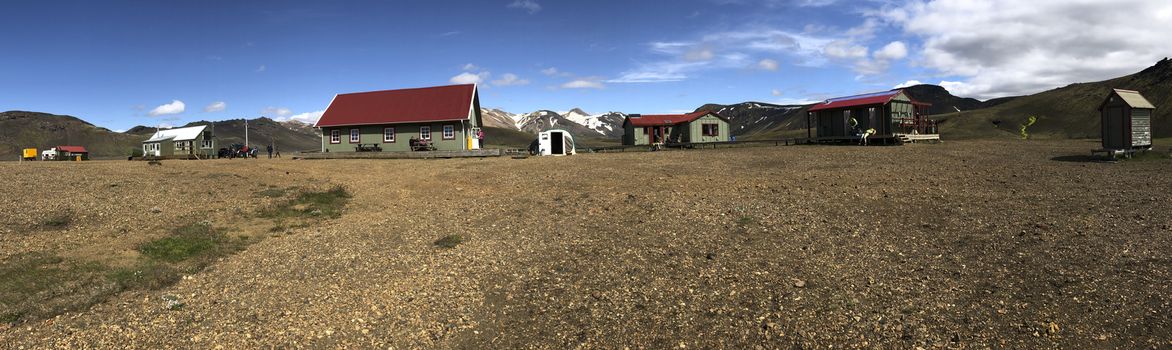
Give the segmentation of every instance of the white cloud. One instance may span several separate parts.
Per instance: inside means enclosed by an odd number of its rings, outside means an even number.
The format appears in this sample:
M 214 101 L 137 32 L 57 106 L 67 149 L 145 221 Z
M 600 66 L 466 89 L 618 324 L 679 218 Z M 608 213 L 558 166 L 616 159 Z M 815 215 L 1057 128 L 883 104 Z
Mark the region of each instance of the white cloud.
M 1005 0 L 973 1 L 938 0 L 934 1 L 915 1 L 898 7 L 886 8 L 874 16 L 889 22 L 923 41 L 917 64 L 950 78 L 946 87 L 954 93 L 984 99 L 1012 95 L 1030 94 L 1076 82 L 1099 81 L 1133 73 L 1149 66 L 1172 51 L 1172 40 L 1168 40 L 1172 19 L 1172 2 L 1161 0 L 1082 1 L 1038 0 L 1024 2 Z
M 592 78 L 586 78 L 574 80 L 561 85 L 561 88 L 570 89 L 601 89 L 605 87 L 600 78 L 590 77 Z
M 684 59 L 688 61 L 707 61 L 712 60 L 715 56 L 715 54 L 711 48 L 699 47 L 689 51 L 684 55 Z
M 781 91 L 777 89 L 773 89 L 771 92 L 772 96 L 780 96 L 784 94 Z
M 262 116 L 272 117 L 277 118 L 286 117 L 292 114 L 292 112 L 289 108 L 283 107 L 273 107 L 271 106 L 266 108 L 260 112 Z
M 516 75 L 511 73 L 507 73 L 502 75 L 500 79 L 494 80 L 493 79 L 492 83 L 497 86 L 516 86 L 525 85 L 529 84 L 529 80 L 524 79 L 520 78 Z
M 218 101 L 212 103 L 208 105 L 204 108 L 204 112 L 217 112 L 224 111 L 226 108 L 226 103 L 222 101 Z
M 836 40 L 823 47 L 823 53 L 829 57 L 838 59 L 865 58 L 868 54 L 869 50 L 865 47 L 853 43 L 847 40 Z
M 897 85 L 893 87 L 893 89 L 897 89 L 904 88 L 912 86 L 924 84 L 924 83 L 918 80 L 909 80 L 905 82 Z
M 454 84 L 479 84 L 486 80 L 491 76 L 489 72 L 472 73 L 468 72 L 464 72 L 449 79 L 450 82 Z
M 777 71 L 779 68 L 779 64 L 777 61 L 770 59 L 763 59 L 756 64 L 759 69 L 770 71 Z
M 610 83 L 655 83 L 681 81 L 688 78 L 686 73 L 709 65 L 709 63 L 701 62 L 680 62 L 666 61 L 649 64 L 645 64 L 637 69 L 624 72 L 617 78 L 609 80 Z
M 178 100 L 174 100 L 170 103 L 158 106 L 149 112 L 149 115 L 153 116 L 170 115 L 179 114 L 185 112 L 185 105 L 182 101 Z
M 534 14 L 542 10 L 542 6 L 535 1 L 531 0 L 516 0 L 506 6 L 509 8 L 513 8 L 525 10 L 531 14 Z
M 265 72 L 267 69 L 266 65 L 261 64 L 255 71 L 256 72 Z
M 274 120 L 284 122 L 290 121 L 294 121 L 301 122 L 307 124 L 315 124 L 320 118 L 324 114 L 324 110 L 318 110 L 320 111 L 307 112 L 294 115 L 287 117 L 282 117 L 274 118 Z
M 465 71 L 473 71 L 480 70 L 480 67 L 477 66 L 471 63 L 467 63 L 469 64 L 466 64 L 461 68 Z
M 898 60 L 907 57 L 908 51 L 906 46 L 903 42 L 895 41 L 888 44 L 879 50 L 875 51 L 874 56 L 875 59 L 884 60 Z
M 559 74 L 559 70 L 557 68 L 553 67 L 548 67 L 550 68 L 543 69 L 542 68 L 541 73 L 547 76 L 555 76 Z
M 157 125 L 157 128 L 162 129 L 170 129 L 176 127 L 172 124 L 167 122 L 162 122 Z

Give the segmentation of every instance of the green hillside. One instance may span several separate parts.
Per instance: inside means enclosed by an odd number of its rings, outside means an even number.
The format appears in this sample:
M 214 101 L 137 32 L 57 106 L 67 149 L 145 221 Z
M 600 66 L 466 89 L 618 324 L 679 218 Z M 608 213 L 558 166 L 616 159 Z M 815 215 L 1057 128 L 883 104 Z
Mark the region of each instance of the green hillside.
M 1165 58 L 1154 66 L 1135 74 L 1100 82 L 1073 84 L 1065 87 L 1015 99 L 996 106 L 957 113 L 938 115 L 937 119 L 942 120 L 941 131 L 943 137 L 954 139 L 979 138 L 1010 138 L 1018 136 L 1019 125 L 1030 116 L 1038 116 L 1037 122 L 1029 128 L 1031 137 L 1044 138 L 1100 138 L 1099 106 L 1113 88 L 1119 88 L 1139 91 L 1151 102 L 1157 106 L 1153 120 L 1153 132 L 1156 137 L 1172 137 L 1172 100 L 1172 62 Z
M 94 157 L 117 157 L 124 156 L 137 147 L 142 140 L 140 136 L 119 133 L 94 125 L 72 116 L 56 115 L 44 113 L 20 111 L 0 112 L 0 160 L 17 160 L 22 148 L 35 148 L 42 150 L 61 145 L 85 146 Z

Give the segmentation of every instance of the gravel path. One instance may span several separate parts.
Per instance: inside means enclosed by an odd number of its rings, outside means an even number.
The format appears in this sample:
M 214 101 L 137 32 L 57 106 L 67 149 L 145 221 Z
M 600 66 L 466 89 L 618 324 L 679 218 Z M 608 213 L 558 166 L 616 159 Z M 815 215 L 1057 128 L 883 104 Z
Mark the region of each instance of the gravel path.
M 837 347 L 860 348 L 1172 348 L 1171 268 L 1172 264 L 1172 161 L 1101 163 L 1071 161 L 1095 146 L 1086 142 L 986 142 L 865 148 L 807 146 L 617 154 L 587 154 L 564 158 L 359 161 L 242 161 L 166 162 L 161 169 L 123 162 L 35 164 L 0 163 L 0 170 L 16 178 L 0 187 L 12 194 L 63 173 L 81 183 L 77 196 L 15 196 L 4 199 L 4 222 L 1 257 L 32 251 L 118 250 L 120 229 L 154 231 L 198 216 L 229 224 L 239 212 L 225 209 L 148 212 L 161 204 L 140 187 L 249 211 L 272 203 L 251 194 L 270 185 L 323 188 L 338 183 L 355 195 L 342 218 L 265 239 L 162 291 L 127 292 L 88 310 L 0 328 L 0 348 L 239 348 L 243 347 L 394 348 L 748 348 Z M 32 228 L 38 220 L 20 215 L 47 207 L 102 214 L 62 233 Z M 201 184 L 210 178 L 240 179 L 249 190 L 231 195 Z M 432 242 L 450 233 L 465 237 L 455 249 L 437 248 Z M 178 295 L 186 307 L 168 311 L 161 295 Z

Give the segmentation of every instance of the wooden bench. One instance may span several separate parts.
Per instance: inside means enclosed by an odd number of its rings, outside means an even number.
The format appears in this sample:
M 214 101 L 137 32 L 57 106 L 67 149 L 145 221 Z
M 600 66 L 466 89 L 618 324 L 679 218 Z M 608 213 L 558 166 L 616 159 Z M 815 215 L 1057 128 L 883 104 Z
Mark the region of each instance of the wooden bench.
M 355 148 L 356 152 L 381 152 L 382 150 L 378 143 L 372 144 L 358 144 Z

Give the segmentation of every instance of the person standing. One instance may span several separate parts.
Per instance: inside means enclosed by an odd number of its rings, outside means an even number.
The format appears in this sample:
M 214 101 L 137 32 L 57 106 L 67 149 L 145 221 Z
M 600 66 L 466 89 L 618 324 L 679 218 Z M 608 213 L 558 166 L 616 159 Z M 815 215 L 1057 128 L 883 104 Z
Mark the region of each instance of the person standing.
M 270 144 L 266 146 L 266 150 L 268 155 L 268 159 L 272 159 L 273 157 L 273 146 L 274 145 Z
M 485 133 L 484 133 L 483 129 L 478 128 L 477 131 L 476 136 L 478 140 L 478 146 L 479 148 L 483 148 L 485 147 L 484 140 Z

